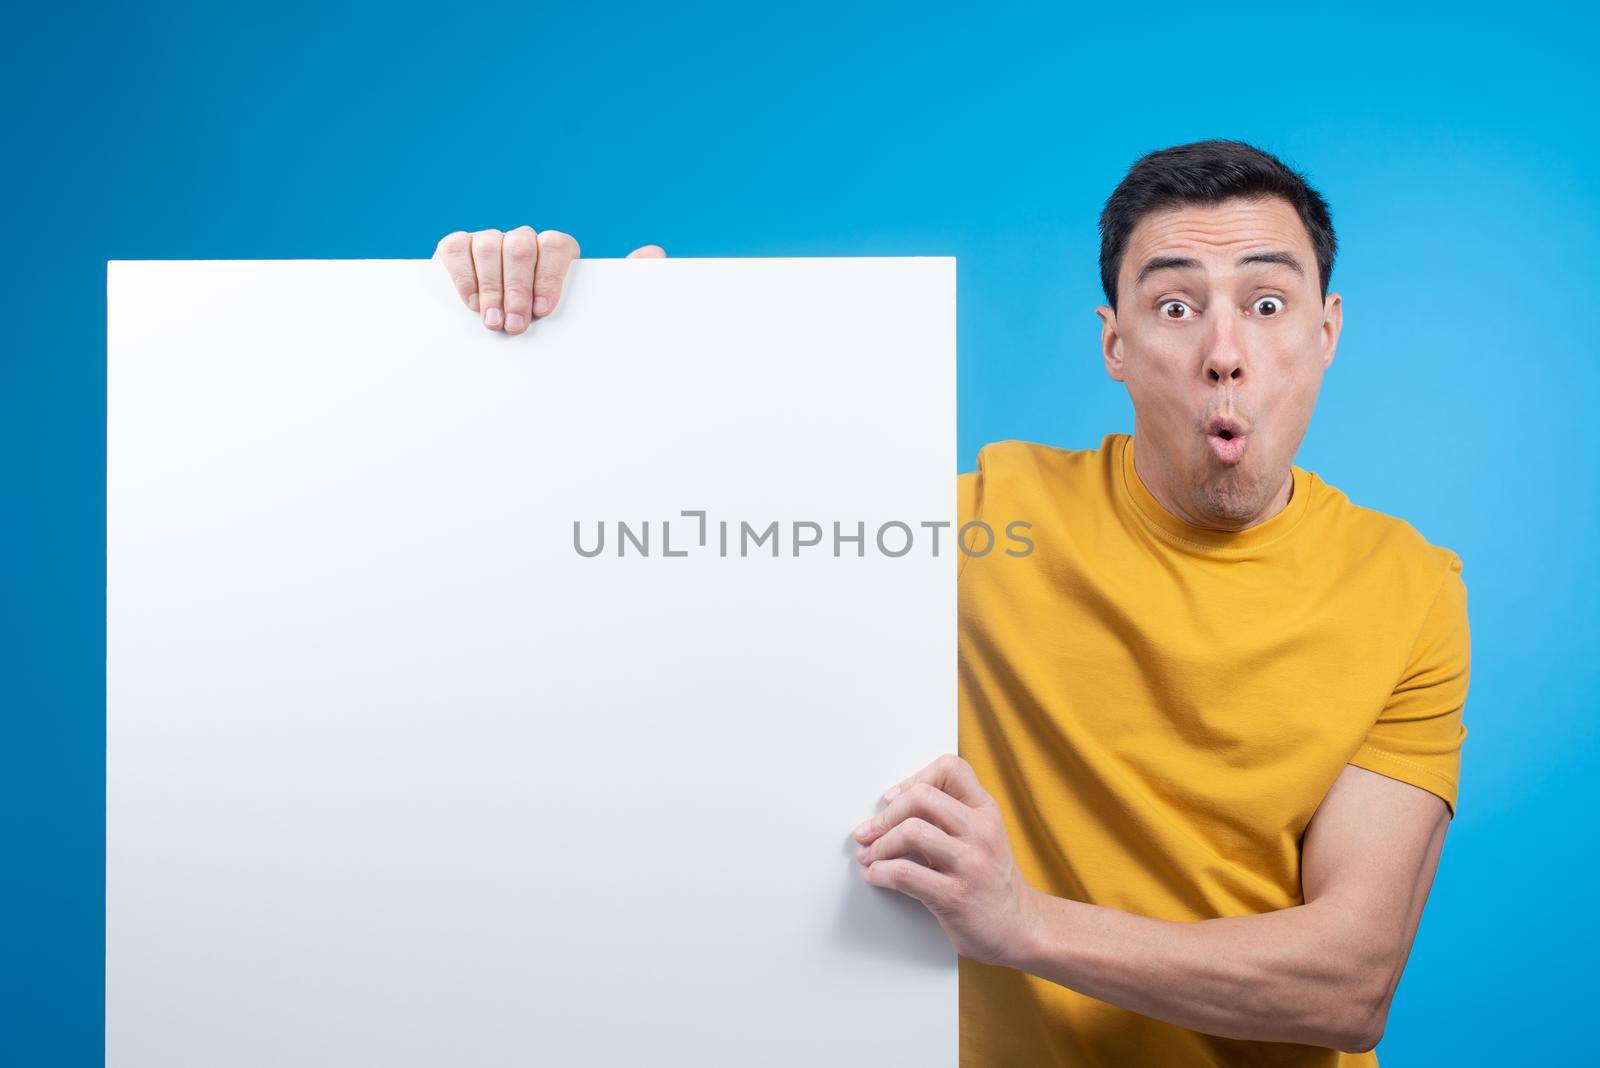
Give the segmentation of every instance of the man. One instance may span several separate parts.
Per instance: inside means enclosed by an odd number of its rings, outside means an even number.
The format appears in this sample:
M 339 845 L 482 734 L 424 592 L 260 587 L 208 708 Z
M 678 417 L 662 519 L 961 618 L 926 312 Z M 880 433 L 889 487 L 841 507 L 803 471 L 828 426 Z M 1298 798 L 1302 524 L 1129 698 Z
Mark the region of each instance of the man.
M 1139 159 L 1111 196 L 1101 217 L 1101 347 L 1106 372 L 1130 391 L 1134 435 L 1109 434 L 1094 451 L 1004 441 L 981 450 L 978 472 L 958 477 L 960 520 L 1026 516 L 1037 547 L 1027 559 L 960 555 L 960 757 L 945 756 L 884 794 L 885 807 L 855 830 L 864 878 L 922 900 L 959 951 L 963 1065 L 1371 1065 L 1454 812 L 1469 669 L 1469 637 L 1460 560 L 1399 520 L 1361 507 L 1294 462 L 1341 331 L 1341 297 L 1328 291 L 1336 244 L 1325 200 L 1278 159 L 1242 143 L 1210 141 L 1166 149 Z M 577 245 L 568 235 L 526 229 L 448 235 L 437 252 L 462 297 L 489 328 L 518 333 L 555 308 Z

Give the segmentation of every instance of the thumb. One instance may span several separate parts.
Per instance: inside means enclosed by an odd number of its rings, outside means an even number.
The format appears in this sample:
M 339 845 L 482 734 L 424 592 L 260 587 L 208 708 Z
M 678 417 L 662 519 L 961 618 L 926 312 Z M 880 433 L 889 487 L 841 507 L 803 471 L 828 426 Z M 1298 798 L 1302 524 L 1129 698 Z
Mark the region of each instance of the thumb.
M 660 246 L 654 245 L 647 245 L 636 249 L 626 257 L 630 259 L 643 258 L 666 258 L 666 252 Z

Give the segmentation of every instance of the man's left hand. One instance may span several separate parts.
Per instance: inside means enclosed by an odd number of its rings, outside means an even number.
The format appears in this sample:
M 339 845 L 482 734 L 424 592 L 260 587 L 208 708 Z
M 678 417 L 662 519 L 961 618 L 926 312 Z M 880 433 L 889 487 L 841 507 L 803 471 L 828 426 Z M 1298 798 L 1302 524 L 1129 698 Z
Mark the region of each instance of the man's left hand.
M 957 953 L 983 963 L 1001 964 L 1021 952 L 1037 921 L 1036 892 L 1018 870 L 997 803 L 981 786 L 972 767 L 958 756 L 947 754 L 884 793 L 885 808 L 856 828 L 857 858 L 867 882 L 901 892 L 922 902 L 941 924 Z

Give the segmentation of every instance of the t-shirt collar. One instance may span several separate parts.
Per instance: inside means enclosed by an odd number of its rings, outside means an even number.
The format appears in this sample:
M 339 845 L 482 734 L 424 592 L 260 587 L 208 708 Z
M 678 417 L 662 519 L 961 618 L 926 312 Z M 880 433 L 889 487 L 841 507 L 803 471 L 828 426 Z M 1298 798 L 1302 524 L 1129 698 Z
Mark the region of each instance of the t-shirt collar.
M 1310 496 L 1309 473 L 1291 464 L 1293 488 L 1290 500 L 1283 509 L 1265 521 L 1240 531 L 1224 531 L 1194 526 L 1169 512 L 1149 490 L 1135 469 L 1133 436 L 1120 435 L 1116 446 L 1119 452 L 1118 462 L 1125 499 L 1132 503 L 1137 514 L 1167 540 L 1208 554 L 1227 553 L 1257 549 L 1284 536 L 1294 528 L 1306 512 Z

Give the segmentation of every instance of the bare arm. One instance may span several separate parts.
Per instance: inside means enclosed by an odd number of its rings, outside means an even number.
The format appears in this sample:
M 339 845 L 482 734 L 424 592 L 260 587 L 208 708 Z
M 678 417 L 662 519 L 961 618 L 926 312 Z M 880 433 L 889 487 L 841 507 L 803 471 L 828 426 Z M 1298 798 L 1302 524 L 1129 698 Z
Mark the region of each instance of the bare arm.
M 1370 1050 L 1379 1040 L 1433 880 L 1451 814 L 1442 799 L 1414 786 L 1349 765 L 1318 808 L 1303 841 L 1302 876 L 1305 904 L 1264 914 L 1187 923 L 1158 920 L 1040 893 L 1018 877 L 998 811 L 963 760 L 946 756 L 909 782 L 927 785 L 891 791 L 889 807 L 858 830 L 867 880 L 919 897 L 940 920 L 959 952 L 986 963 L 1018 968 L 1098 999 L 1193 1030 L 1234 1038 L 1297 1043 L 1354 1051 Z M 903 858 L 908 852 L 928 858 L 931 868 Z
M 1303 850 L 1305 904 L 1265 914 L 1186 923 L 1160 921 L 1066 899 L 1039 896 L 1038 922 L 1011 964 L 1089 995 L 1191 1029 L 1234 1038 L 1292 1042 L 1356 1051 L 1371 1049 L 1378 1042 L 1436 870 L 1449 818 L 1444 801 L 1410 785 L 1349 765 L 1341 775 L 1308 829 Z

